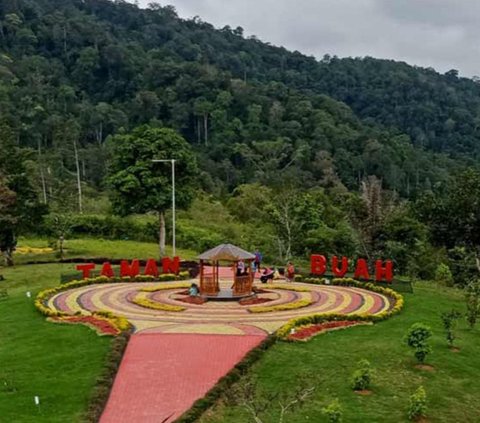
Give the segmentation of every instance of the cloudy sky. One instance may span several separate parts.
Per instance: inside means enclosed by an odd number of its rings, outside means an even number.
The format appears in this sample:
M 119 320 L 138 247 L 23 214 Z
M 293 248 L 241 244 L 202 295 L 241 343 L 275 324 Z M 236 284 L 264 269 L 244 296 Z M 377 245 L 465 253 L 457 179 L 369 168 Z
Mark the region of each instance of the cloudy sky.
M 434 68 L 441 72 L 457 68 L 462 76 L 480 75 L 480 1 L 476 0 L 236 0 L 156 0 L 163 5 L 168 4 L 175 6 L 179 15 L 184 18 L 198 17 L 218 27 L 229 25 L 234 28 L 241 25 L 247 35 L 255 34 L 262 40 L 320 58 L 325 54 L 344 56 L 369 56 L 407 61 L 412 64 Z M 137 0 L 141 6 L 145 6 L 152 0 Z

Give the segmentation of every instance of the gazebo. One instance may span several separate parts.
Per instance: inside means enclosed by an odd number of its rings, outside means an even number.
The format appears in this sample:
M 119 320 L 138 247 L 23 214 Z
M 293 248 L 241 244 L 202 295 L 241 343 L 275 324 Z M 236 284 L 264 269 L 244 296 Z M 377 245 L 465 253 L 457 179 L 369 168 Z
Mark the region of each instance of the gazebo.
M 222 244 L 205 252 L 198 256 L 200 263 L 200 294 L 205 297 L 222 298 L 239 298 L 252 295 L 252 288 L 254 280 L 254 273 L 251 265 L 256 256 L 238 247 L 231 244 Z M 233 284 L 230 290 L 226 292 L 221 291 L 219 283 L 219 263 L 220 261 L 233 263 Z M 245 272 L 238 276 L 237 268 L 240 261 L 245 262 Z M 212 269 L 206 269 L 207 265 Z

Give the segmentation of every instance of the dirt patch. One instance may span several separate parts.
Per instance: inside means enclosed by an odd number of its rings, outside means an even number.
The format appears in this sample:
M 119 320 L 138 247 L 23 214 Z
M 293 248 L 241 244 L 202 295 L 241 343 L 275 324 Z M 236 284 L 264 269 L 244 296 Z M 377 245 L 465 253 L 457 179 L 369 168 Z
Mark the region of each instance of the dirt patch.
M 435 368 L 432 366 L 428 364 L 418 364 L 414 366 L 416 367 L 415 368 L 426 371 L 433 372 L 435 371 Z
M 372 394 L 372 391 L 368 390 L 356 390 L 355 393 L 362 396 L 368 396 Z
M 239 304 L 243 306 L 246 305 L 253 305 L 260 304 L 272 301 L 272 299 L 267 298 L 263 298 L 253 297 L 252 298 L 248 298 L 240 300 L 239 303 Z
M 455 353 L 459 353 L 461 351 L 459 347 L 450 347 L 450 350 Z

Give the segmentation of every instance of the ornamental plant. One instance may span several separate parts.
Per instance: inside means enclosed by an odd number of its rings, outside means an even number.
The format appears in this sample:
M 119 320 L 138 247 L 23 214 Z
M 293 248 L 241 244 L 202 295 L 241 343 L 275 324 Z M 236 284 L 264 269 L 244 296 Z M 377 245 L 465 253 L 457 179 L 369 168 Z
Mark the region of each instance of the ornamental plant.
M 480 315 L 480 280 L 474 280 L 469 283 L 465 289 L 466 292 L 465 297 L 467 311 L 466 315 L 467 321 L 472 330 L 475 326 L 477 321 Z
M 436 269 L 435 274 L 435 281 L 436 281 L 444 285 L 449 287 L 453 286 L 454 281 L 452 273 L 450 269 L 447 264 L 441 263 L 440 263 Z
M 342 408 L 338 400 L 338 399 L 333 400 L 327 407 L 322 408 L 322 411 L 325 415 L 330 423 L 338 423 L 342 422 L 342 417 L 343 413 Z
M 410 347 L 414 350 L 414 355 L 419 363 L 423 363 L 427 355 L 432 352 L 431 347 L 428 343 L 428 339 L 432 336 L 431 328 L 421 323 L 414 323 L 410 328 L 404 338 L 404 342 Z
M 352 380 L 352 389 L 356 391 L 366 390 L 369 389 L 371 382 L 372 371 L 370 363 L 365 358 L 359 362 L 359 368 L 353 373 Z
M 443 325 L 447 342 L 451 348 L 456 337 L 454 331 L 457 320 L 463 315 L 458 311 L 453 309 L 448 312 L 444 312 L 440 315 Z
M 408 413 L 408 418 L 411 420 L 416 420 L 422 417 L 425 417 L 427 408 L 426 405 L 426 399 L 427 401 L 425 389 L 421 385 L 410 397 L 410 403 Z

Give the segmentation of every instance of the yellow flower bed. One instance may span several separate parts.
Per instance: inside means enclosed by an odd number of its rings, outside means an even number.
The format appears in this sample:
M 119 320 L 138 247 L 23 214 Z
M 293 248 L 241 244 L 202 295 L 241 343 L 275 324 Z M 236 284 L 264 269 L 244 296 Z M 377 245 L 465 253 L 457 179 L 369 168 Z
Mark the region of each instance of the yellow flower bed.
M 141 292 L 135 296 L 132 300 L 133 303 L 143 307 L 155 310 L 174 312 L 180 312 L 185 310 L 185 307 L 166 304 L 150 300 L 144 296 L 145 294 Z
M 313 299 L 303 299 L 301 300 L 295 301 L 287 304 L 283 304 L 271 306 L 262 306 L 252 307 L 248 309 L 249 312 L 254 313 L 263 313 L 279 311 L 283 311 L 296 309 L 306 307 L 313 303 Z
M 298 292 L 311 292 L 311 289 L 307 287 L 299 286 L 284 284 L 275 284 L 271 285 L 267 285 L 261 289 L 266 289 L 266 290 L 270 289 L 274 289 L 287 290 Z
M 21 255 L 30 254 L 43 254 L 50 253 L 54 252 L 54 249 L 49 247 L 39 248 L 24 246 L 26 247 L 17 247 L 15 251 L 16 253 Z

